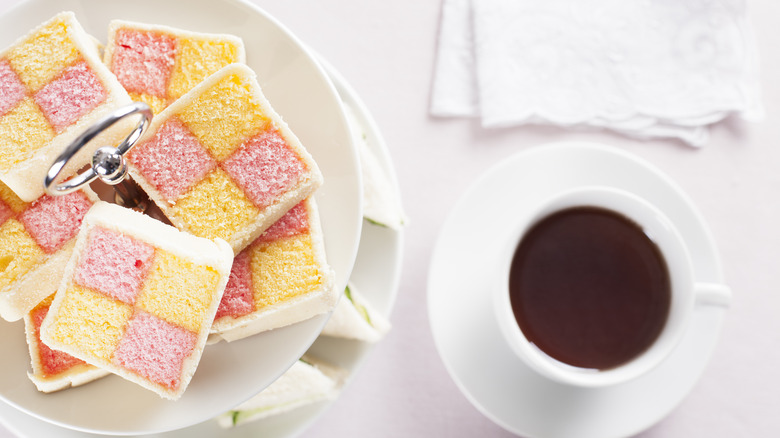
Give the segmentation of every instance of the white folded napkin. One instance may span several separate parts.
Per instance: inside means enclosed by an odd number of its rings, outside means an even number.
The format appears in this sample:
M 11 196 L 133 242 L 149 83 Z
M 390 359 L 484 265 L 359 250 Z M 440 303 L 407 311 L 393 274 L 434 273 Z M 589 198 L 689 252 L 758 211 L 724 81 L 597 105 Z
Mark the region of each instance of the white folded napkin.
M 673 137 L 699 147 L 707 141 L 707 126 L 733 115 L 756 122 L 764 116 L 759 96 L 758 59 L 754 39 L 746 15 L 746 1 L 737 0 L 443 0 L 438 54 L 432 91 L 431 114 L 439 116 L 461 116 L 480 117 L 484 127 L 500 127 L 531 123 L 578 127 L 602 127 L 640 138 Z

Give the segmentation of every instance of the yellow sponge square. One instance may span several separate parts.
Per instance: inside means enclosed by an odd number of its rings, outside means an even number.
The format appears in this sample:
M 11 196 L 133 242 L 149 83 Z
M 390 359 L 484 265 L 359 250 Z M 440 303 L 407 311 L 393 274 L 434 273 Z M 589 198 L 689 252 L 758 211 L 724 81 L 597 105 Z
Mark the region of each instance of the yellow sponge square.
M 138 102 L 143 102 L 147 104 L 151 109 L 154 115 L 159 114 L 168 104 L 166 100 L 162 98 L 145 93 L 136 93 L 130 92 L 129 95 L 132 100 Z
M 215 299 L 216 287 L 219 281 L 219 274 L 211 267 L 195 264 L 189 260 L 183 259 L 165 251 L 157 249 L 152 266 L 136 303 L 138 307 L 160 318 L 196 333 L 200 331 L 203 324 L 211 324 L 212 320 L 204 321 L 205 316 Z
M 125 326 L 133 313 L 132 307 L 122 302 L 115 300 L 97 292 L 72 284 L 68 288 L 54 320 L 48 332 L 53 340 L 69 346 L 76 350 L 107 361 L 111 361 L 114 352 L 125 330 Z
M 9 52 L 8 61 L 19 76 L 21 81 L 26 85 L 31 92 L 35 92 L 55 77 L 66 67 L 74 63 L 80 56 L 79 50 L 69 37 L 67 31 L 67 23 L 60 17 L 39 30 Z
M 260 245 L 253 247 L 250 262 L 255 303 L 258 309 L 301 295 L 311 292 L 319 288 L 324 280 L 315 260 L 311 234 L 302 234 L 296 236 Z
M 189 105 L 178 114 L 179 118 L 189 127 L 191 131 L 219 162 L 224 160 L 247 139 L 264 129 L 269 119 L 264 116 L 258 103 L 253 101 L 249 83 L 245 83 L 236 73 L 224 78 L 203 92 Z
M 17 219 L 8 219 L 0 228 L 0 290 L 4 290 L 17 279 L 26 273 L 42 259 L 45 254 L 42 249 L 27 232 L 22 224 Z
M 11 210 L 15 213 L 20 213 L 26 209 L 28 204 L 23 201 L 7 186 L 4 183 L 0 182 L 0 198 L 5 204 L 9 206 Z
M 228 176 L 223 170 L 217 168 L 181 197 L 172 208 L 174 217 L 184 223 L 186 230 L 198 236 L 213 239 L 218 237 L 228 240 L 238 230 L 246 226 L 259 212 L 235 183 Z
M 36 104 L 30 98 L 26 98 L 0 119 L 0 166 L 0 170 L 6 171 L 25 159 L 33 152 L 41 147 L 54 137 L 54 131 Z
M 227 65 L 239 61 L 239 48 L 231 42 L 205 39 L 180 38 L 177 42 L 178 53 L 168 88 L 169 99 L 174 100 L 180 97 L 210 75 Z

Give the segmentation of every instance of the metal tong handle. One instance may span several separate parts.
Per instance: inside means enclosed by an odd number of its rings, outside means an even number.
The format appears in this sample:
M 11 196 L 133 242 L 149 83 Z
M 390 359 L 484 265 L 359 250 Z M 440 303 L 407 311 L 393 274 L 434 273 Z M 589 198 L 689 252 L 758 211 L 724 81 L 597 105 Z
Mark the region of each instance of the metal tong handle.
M 83 185 L 88 184 L 97 178 L 110 185 L 120 184 L 127 174 L 127 167 L 124 156 L 139 140 L 147 128 L 153 115 L 149 106 L 142 102 L 133 102 L 132 104 L 119 108 L 95 123 L 70 143 L 51 166 L 44 179 L 44 189 L 46 193 L 53 196 L 64 195 L 77 190 Z M 117 146 L 104 146 L 97 149 L 93 155 L 91 167 L 83 173 L 77 175 L 60 184 L 55 184 L 56 179 L 69 160 L 75 156 L 82 148 L 102 132 L 120 120 L 134 114 L 140 114 L 141 119 L 131 133 Z

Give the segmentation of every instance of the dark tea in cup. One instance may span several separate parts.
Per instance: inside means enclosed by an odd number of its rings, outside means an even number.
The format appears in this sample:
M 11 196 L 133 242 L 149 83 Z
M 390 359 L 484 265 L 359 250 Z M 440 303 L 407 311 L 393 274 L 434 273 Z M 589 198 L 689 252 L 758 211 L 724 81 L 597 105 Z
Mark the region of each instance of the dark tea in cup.
M 525 216 L 517 218 L 516 228 L 507 237 L 496 273 L 493 294 L 496 321 L 507 344 L 525 365 L 542 375 L 561 383 L 583 387 L 600 387 L 620 384 L 647 374 L 672 354 L 686 331 L 696 304 L 728 305 L 731 290 L 723 284 L 696 281 L 692 262 L 685 241 L 671 220 L 650 202 L 628 191 L 604 186 L 586 186 L 564 191 L 529 208 Z
M 587 206 L 567 208 L 553 213 L 541 219 L 528 229 L 514 253 L 509 272 L 509 292 L 512 309 L 518 325 L 529 342 L 554 359 L 575 367 L 602 370 L 618 367 L 639 356 L 655 342 L 665 325 L 671 304 L 671 286 L 668 267 L 660 249 L 640 225 L 618 213 L 607 209 Z

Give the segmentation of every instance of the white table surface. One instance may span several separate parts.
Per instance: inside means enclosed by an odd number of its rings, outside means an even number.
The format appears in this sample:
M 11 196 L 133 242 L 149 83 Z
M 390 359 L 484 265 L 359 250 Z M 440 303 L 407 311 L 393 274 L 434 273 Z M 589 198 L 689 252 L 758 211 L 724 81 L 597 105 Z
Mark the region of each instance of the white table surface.
M 721 254 L 727 281 L 734 291 L 734 300 L 726 320 L 719 345 L 707 370 L 686 400 L 668 417 L 642 434 L 641 438 L 738 437 L 780 437 L 780 268 L 780 80 L 780 3 L 773 0 L 757 0 L 750 3 L 750 15 L 757 35 L 762 64 L 762 94 L 768 118 L 758 125 L 729 120 L 714 127 L 710 143 L 700 150 L 669 141 L 636 141 L 604 132 L 574 133 L 552 128 L 523 128 L 483 130 L 476 121 L 431 118 L 428 107 L 440 14 L 440 2 L 405 0 L 382 2 L 359 0 L 252 0 L 280 20 L 342 73 L 365 101 L 386 138 L 400 181 L 406 209 L 411 220 L 406 232 L 405 258 L 399 294 L 392 318 L 393 330 L 377 347 L 341 398 L 304 435 L 311 437 L 440 437 L 511 436 L 475 410 L 450 380 L 435 349 L 427 317 L 426 290 L 429 261 L 438 230 L 459 196 L 479 175 L 504 158 L 536 144 L 562 140 L 590 140 L 621 147 L 648 160 L 668 174 L 690 195 L 710 226 Z M 0 13 L 18 1 L 0 0 Z M 0 427 L 0 438 L 14 436 Z

